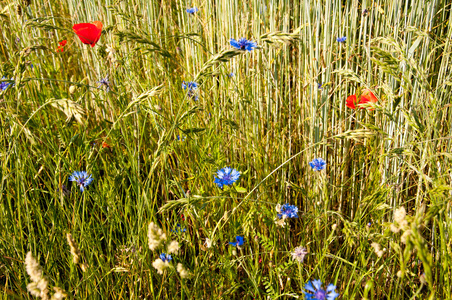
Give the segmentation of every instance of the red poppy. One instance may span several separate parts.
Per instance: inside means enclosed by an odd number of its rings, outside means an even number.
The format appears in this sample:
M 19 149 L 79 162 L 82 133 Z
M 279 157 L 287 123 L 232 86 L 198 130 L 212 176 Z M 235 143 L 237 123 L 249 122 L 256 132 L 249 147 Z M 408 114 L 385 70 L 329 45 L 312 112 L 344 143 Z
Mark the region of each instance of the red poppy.
M 110 145 L 107 144 L 109 143 L 103 142 L 102 143 L 102 148 L 107 148 L 111 149 Z
M 57 51 L 58 52 L 62 52 L 64 51 L 64 47 L 67 43 L 67 40 L 62 40 L 64 41 L 60 41 L 59 44 Z
M 91 23 L 84 23 L 74 24 L 72 28 L 73 30 L 78 36 L 82 43 L 91 45 L 93 48 L 98 41 L 100 37 L 102 32 L 102 28 L 103 24 L 99 21 L 95 21 Z
M 376 103 L 378 100 L 375 96 L 370 90 L 366 89 L 364 89 L 361 94 L 360 96 L 360 100 L 358 102 L 356 95 L 352 95 L 346 98 L 346 106 L 352 109 L 356 109 L 356 105 L 361 109 L 362 109 L 366 108 L 361 105 L 370 102 Z

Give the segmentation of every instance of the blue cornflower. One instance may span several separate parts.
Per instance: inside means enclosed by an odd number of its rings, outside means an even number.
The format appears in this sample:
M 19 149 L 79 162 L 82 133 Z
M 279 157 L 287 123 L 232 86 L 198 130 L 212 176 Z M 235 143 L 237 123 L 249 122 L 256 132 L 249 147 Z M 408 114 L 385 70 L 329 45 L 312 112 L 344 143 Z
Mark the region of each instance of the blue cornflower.
M 171 255 L 165 253 L 161 253 L 160 255 L 160 259 L 164 262 L 168 261 L 168 262 L 172 260 L 172 259 Z
M 345 36 L 341 37 L 336 38 L 336 41 L 340 43 L 344 43 L 345 42 L 347 37 Z
M 184 136 L 180 137 L 182 136 L 177 135 L 177 140 L 180 141 L 185 141 L 186 137 Z
M 243 245 L 244 243 L 244 238 L 241 236 L 236 236 L 236 241 L 234 242 L 229 242 L 229 244 L 233 246 L 237 246 L 239 247 Z
M 190 8 L 186 10 L 187 13 L 192 14 L 196 13 L 198 10 L 198 8 L 194 7 L 192 8 Z
M 248 39 L 242 38 L 238 40 L 240 41 L 236 41 L 236 40 L 231 38 L 230 43 L 230 45 L 240 50 L 245 50 L 252 51 L 253 49 L 253 48 L 257 47 L 257 44 L 254 42 L 246 40 Z
M 229 76 L 230 78 L 235 76 L 236 75 L 232 72 L 228 74 L 228 78 Z
M 323 87 L 321 83 L 318 83 L 318 88 L 319 90 L 323 90 Z
M 309 166 L 310 164 L 311 168 L 317 171 L 320 171 L 324 169 L 326 164 L 325 160 L 324 160 L 321 158 L 317 158 L 310 162 L 309 161 Z
M 175 230 L 171 230 L 171 232 L 177 233 L 176 234 L 180 232 L 181 233 L 182 233 L 186 232 L 186 228 L 181 228 L 181 226 L 178 222 L 177 227 Z
M 336 286 L 330 283 L 326 289 L 326 290 L 321 289 L 322 284 L 321 280 L 314 280 L 311 282 L 309 281 L 305 286 L 304 288 L 310 292 L 312 292 L 312 294 L 305 291 L 303 291 L 306 300 L 333 300 L 339 296 L 339 294 L 335 292 Z
M 198 86 L 199 85 L 195 82 L 187 82 L 183 81 L 182 86 L 182 87 L 184 90 L 188 88 L 189 90 L 193 90 L 197 88 Z
M 104 78 L 99 81 L 96 82 L 100 84 L 99 85 L 97 88 L 99 88 L 103 86 L 107 87 L 106 88 L 106 91 L 109 92 L 110 90 L 110 82 L 108 80 L 108 76 Z
M 7 89 L 9 85 L 14 84 L 10 82 L 0 81 L 0 90 L 4 91 L 5 90 Z M 1 80 L 8 80 L 4 77 L 3 76 Z M 12 78 L 11 79 L 12 81 Z
M 83 192 L 86 187 L 93 181 L 92 175 L 91 175 L 84 171 L 75 171 L 69 178 L 70 181 L 75 181 L 80 188 L 81 192 Z
M 197 89 L 198 85 L 196 82 L 187 82 L 183 81 L 182 86 L 182 87 L 184 90 L 188 89 L 188 90 L 187 94 L 189 98 L 194 98 L 195 102 L 196 101 L 198 100 L 198 96 L 196 95 L 195 90 Z
M 224 184 L 225 185 L 231 185 L 236 181 L 237 181 L 240 176 L 240 172 L 235 169 L 231 169 L 230 167 L 225 167 L 225 168 L 218 170 L 217 173 L 218 178 L 215 177 L 214 183 L 216 183 L 217 184 L 219 188 L 222 188 Z
M 277 217 L 280 219 L 285 218 L 298 218 L 298 208 L 294 205 L 290 205 L 287 203 L 283 205 L 282 205 L 278 214 L 277 213 Z

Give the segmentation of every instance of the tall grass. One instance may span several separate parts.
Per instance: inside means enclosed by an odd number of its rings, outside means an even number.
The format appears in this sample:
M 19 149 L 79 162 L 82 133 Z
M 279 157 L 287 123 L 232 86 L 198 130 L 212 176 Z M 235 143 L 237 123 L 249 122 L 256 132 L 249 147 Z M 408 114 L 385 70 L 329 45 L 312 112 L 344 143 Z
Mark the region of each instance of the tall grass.
M 286 1 L 207 1 L 194 3 L 182 1 L 5 1 L 0 9 L 0 76 L 15 83 L 0 93 L 1 148 L 0 239 L 0 281 L 4 299 L 31 299 L 26 286 L 31 282 L 23 262 L 29 250 L 41 265 L 50 285 L 64 289 L 70 299 L 192 298 L 197 299 L 269 299 L 301 297 L 306 282 L 316 279 L 335 284 L 342 299 L 451 299 L 452 260 L 450 247 L 451 209 L 451 80 L 450 68 L 452 20 L 450 1 Z M 182 247 L 162 276 L 152 265 L 161 252 L 148 249 L 148 223 L 157 223 L 171 240 L 177 240 Z M 104 24 L 101 39 L 94 48 L 82 44 L 71 29 L 74 23 L 99 20 Z M 368 88 L 379 98 L 372 108 L 354 110 L 345 106 L 347 97 Z M 212 182 L 216 171 L 228 165 L 242 172 L 239 181 L 232 187 L 221 190 Z M 289 203 L 299 207 L 299 217 L 283 229 L 274 224 L 277 204 Z M 95 180 L 83 193 L 67 179 L 77 170 L 87 170 Z M 234 51 L 228 40 L 243 37 L 258 42 L 259 48 L 249 52 Z M 182 89 L 182 82 L 195 81 L 199 84 L 197 102 Z M 290 254 L 296 246 L 305 246 L 309 253 L 302 264 L 292 259 Z M 316 173 L 307 165 L 316 156 L 326 159 L 327 169 Z M 81 256 L 76 264 L 74 260 L 66 235 L 71 234 Z M 402 206 L 408 212 L 402 224 L 394 221 L 394 212 Z M 242 250 L 229 245 L 238 234 L 246 239 Z M 183 279 L 175 268 L 180 262 L 192 275 Z M 69 40 L 63 52 L 56 52 L 59 40 Z M 108 76 L 110 92 L 96 82 Z M 192 16 L 184 10 L 195 5 L 200 10 Z M 377 255 L 372 243 L 380 244 L 383 251 Z M 345 35 L 346 43 L 335 41 Z

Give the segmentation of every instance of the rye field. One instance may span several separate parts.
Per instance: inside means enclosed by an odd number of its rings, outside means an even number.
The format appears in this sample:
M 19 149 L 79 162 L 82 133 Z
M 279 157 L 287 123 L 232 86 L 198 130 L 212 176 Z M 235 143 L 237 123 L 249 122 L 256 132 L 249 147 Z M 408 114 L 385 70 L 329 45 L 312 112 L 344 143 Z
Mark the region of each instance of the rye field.
M 273 0 L 216 0 L 212 1 L 152 0 L 0 0 L 0 299 L 373 299 L 452 299 L 452 63 L 452 3 L 448 0 Z

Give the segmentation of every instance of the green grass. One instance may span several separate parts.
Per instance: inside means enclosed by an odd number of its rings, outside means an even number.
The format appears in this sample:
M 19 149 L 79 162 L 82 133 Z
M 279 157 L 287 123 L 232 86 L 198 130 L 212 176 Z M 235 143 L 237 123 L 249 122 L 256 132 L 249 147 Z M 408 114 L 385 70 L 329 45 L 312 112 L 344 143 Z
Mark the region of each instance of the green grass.
M 3 0 L 0 10 L 0 76 L 15 82 L 0 94 L 0 279 L 1 299 L 33 299 L 26 287 L 31 281 L 24 264 L 29 250 L 39 262 L 50 286 L 63 288 L 70 299 L 303 299 L 304 284 L 315 279 L 335 284 L 341 299 L 452 299 L 452 264 L 450 234 L 452 224 L 451 145 L 452 132 L 451 93 L 452 14 L 450 1 L 289 1 L 227 0 L 196 2 L 170 1 L 33 1 Z M 165 249 L 151 251 L 148 246 L 148 224 L 155 222 L 171 240 L 177 240 L 182 248 L 162 275 L 151 265 Z M 72 30 L 72 24 L 100 20 L 104 25 L 102 35 L 95 48 L 82 44 Z M 379 99 L 372 109 L 353 110 L 345 106 L 347 97 L 369 88 Z M 277 203 L 298 205 L 300 216 L 283 229 L 274 223 Z M 214 183 L 215 171 L 229 165 L 242 173 L 232 188 L 219 189 Z M 93 175 L 94 182 L 82 193 L 69 179 L 70 174 L 83 169 Z M 259 47 L 251 52 L 234 51 L 228 40 L 243 37 L 256 41 Z M 390 230 L 395 210 L 403 206 L 407 212 L 406 223 L 398 234 Z M 193 101 L 181 87 L 183 81 L 197 81 L 199 101 Z M 327 169 L 317 173 L 307 165 L 316 156 L 326 159 Z M 75 264 L 65 234 L 70 233 L 80 251 L 80 260 Z M 309 253 L 301 264 L 289 255 L 297 246 L 306 247 Z M 239 234 L 246 239 L 241 250 L 227 244 Z M 192 275 L 183 279 L 175 268 L 180 262 Z M 107 76 L 111 84 L 109 93 L 96 82 Z M 68 40 L 64 52 L 56 52 L 59 40 Z M 384 252 L 379 258 L 371 244 L 379 243 Z M 200 10 L 192 16 L 184 11 L 194 5 Z M 187 232 L 174 234 L 178 223 Z M 207 237 L 213 243 L 209 249 L 205 244 Z M 344 35 L 347 43 L 335 42 Z M 63 192 L 63 183 L 71 193 Z

